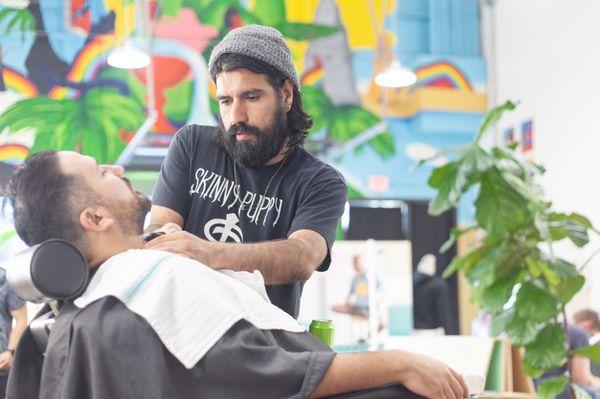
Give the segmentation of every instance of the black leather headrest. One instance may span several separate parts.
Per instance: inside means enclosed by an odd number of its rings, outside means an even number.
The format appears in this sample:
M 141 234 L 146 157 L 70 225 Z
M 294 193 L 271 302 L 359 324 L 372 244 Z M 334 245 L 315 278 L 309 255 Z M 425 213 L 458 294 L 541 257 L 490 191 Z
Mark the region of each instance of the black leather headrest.
M 59 239 L 50 239 L 16 255 L 7 262 L 7 279 L 14 292 L 22 298 L 32 302 L 47 302 L 51 300 L 61 300 L 74 297 L 82 293 L 88 283 L 89 269 L 86 259 L 79 249 L 70 243 Z

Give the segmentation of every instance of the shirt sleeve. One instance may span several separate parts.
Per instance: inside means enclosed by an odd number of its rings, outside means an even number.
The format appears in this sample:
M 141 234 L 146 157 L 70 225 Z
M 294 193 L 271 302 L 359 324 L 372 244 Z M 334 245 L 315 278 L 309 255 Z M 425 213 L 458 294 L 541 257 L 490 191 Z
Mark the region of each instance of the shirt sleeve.
M 314 231 L 322 235 L 326 240 L 328 251 L 325 258 L 317 270 L 322 271 L 327 270 L 331 261 L 330 252 L 336 237 L 338 222 L 343 213 L 345 204 L 347 200 L 347 187 L 343 179 L 339 173 L 333 169 L 329 169 L 318 177 L 310 185 L 304 194 L 301 200 L 293 220 L 292 225 L 288 233 L 288 237 L 297 230 L 306 229 Z
M 569 349 L 574 350 L 580 349 L 589 345 L 589 343 L 587 335 L 584 331 L 577 327 L 572 325 L 568 325 L 567 333 L 568 331 Z
M 15 294 L 10 287 L 7 287 L 8 291 L 7 292 L 6 302 L 7 300 L 7 306 L 10 312 L 11 311 L 20 308 L 26 305 L 26 302 Z
M 316 344 L 314 337 L 300 333 L 279 332 L 275 335 L 268 330 L 263 332 L 246 321 L 242 320 L 235 324 L 204 357 L 194 369 L 214 384 L 214 397 L 241 398 L 249 399 L 256 398 L 308 398 L 323 379 L 335 356 L 335 352 Z M 207 392 L 207 397 L 212 397 L 211 392 Z
M 189 198 L 190 174 L 193 148 L 190 144 L 190 136 L 194 133 L 193 126 L 189 126 L 182 129 L 176 134 L 172 141 L 167 154 L 162 164 L 158 179 L 155 185 L 152 195 L 152 203 L 155 205 L 163 206 L 175 211 L 181 215 L 185 221 L 189 212 Z

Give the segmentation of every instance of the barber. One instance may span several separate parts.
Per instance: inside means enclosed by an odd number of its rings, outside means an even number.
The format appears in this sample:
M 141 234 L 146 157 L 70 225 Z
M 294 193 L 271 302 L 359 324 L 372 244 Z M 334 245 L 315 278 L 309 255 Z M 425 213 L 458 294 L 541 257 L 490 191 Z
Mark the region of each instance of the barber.
M 298 78 L 293 64 L 290 50 L 282 34 L 273 28 L 250 25 L 233 30 L 214 48 L 209 61 L 209 74 L 215 85 L 221 120 L 218 127 L 193 125 L 182 128 L 174 138 L 162 167 L 152 198 L 151 223 L 146 231 L 159 230 L 169 232 L 148 242 L 146 248 L 160 249 L 185 255 L 216 269 L 247 271 L 259 270 L 264 277 L 269 297 L 274 304 L 297 318 L 303 284 L 315 270 L 326 271 L 330 263 L 330 252 L 347 196 L 347 189 L 341 174 L 305 150 L 302 145 L 313 120 L 303 110 Z

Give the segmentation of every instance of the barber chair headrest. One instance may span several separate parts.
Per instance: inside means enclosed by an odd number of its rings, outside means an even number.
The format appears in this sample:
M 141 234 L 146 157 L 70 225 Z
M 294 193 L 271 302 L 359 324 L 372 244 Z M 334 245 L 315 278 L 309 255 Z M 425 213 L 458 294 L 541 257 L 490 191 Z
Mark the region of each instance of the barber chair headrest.
M 72 298 L 81 294 L 87 285 L 89 270 L 87 262 L 80 250 L 73 245 L 63 240 L 57 239 L 50 239 L 17 254 L 5 264 L 7 270 L 6 277 L 11 288 L 18 296 L 25 300 L 36 303 L 41 303 Z

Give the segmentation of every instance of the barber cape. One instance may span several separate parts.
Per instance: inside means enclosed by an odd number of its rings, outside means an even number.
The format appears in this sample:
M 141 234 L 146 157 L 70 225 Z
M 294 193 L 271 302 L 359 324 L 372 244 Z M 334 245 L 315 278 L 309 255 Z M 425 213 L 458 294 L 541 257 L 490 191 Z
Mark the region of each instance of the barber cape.
M 110 258 L 99 267 L 83 295 L 74 302 L 77 307 L 82 308 L 103 297 L 114 296 L 124 303 L 128 309 L 145 319 L 168 350 L 188 369 L 192 368 L 237 321 L 245 319 L 260 330 L 283 330 L 291 332 L 302 332 L 306 329 L 285 312 L 271 304 L 267 296 L 262 275 L 257 270 L 253 273 L 225 271 L 217 272 L 198 262 L 182 256 L 155 250 L 129 250 Z

